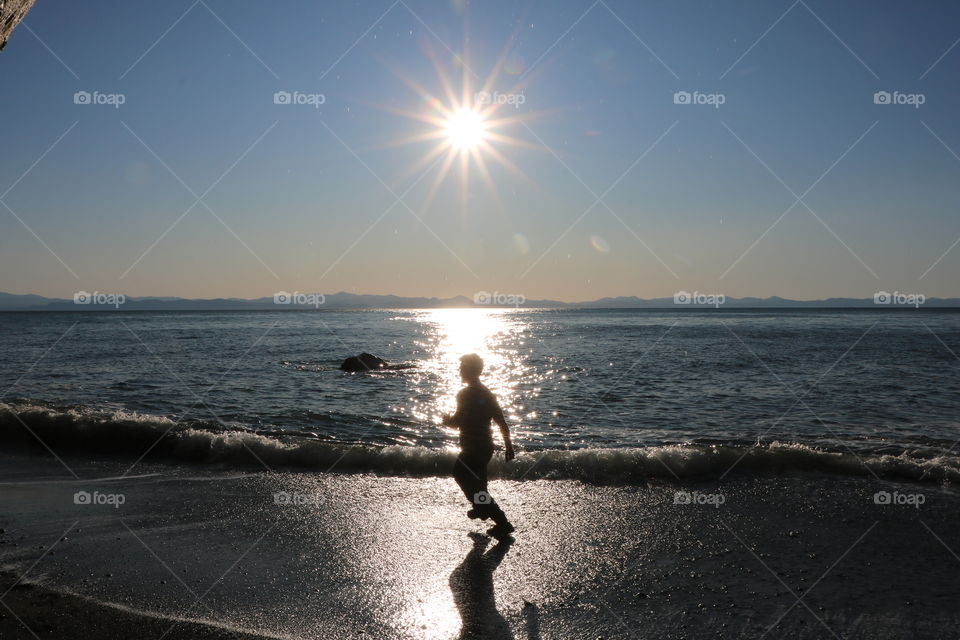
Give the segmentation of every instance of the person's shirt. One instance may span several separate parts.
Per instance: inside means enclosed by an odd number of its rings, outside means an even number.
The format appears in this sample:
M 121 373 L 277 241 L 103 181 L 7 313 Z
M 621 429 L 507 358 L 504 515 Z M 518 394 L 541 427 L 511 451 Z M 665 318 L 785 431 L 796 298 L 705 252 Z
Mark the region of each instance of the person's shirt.
M 457 399 L 457 409 L 455 422 L 460 431 L 460 444 L 462 449 L 469 448 L 493 448 L 493 442 L 491 420 L 502 412 L 495 395 L 481 383 L 471 383 L 458 392 Z

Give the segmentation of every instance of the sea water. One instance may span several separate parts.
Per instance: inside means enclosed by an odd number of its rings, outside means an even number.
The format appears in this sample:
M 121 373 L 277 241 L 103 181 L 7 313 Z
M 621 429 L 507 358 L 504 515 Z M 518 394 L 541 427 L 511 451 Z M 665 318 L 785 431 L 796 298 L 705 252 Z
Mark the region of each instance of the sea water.
M 253 462 L 269 467 L 289 465 L 418 474 L 445 468 L 456 444 L 456 432 L 441 425 L 442 414 L 455 410 L 458 357 L 475 351 L 486 360 L 485 383 L 498 395 L 519 449 L 543 458 L 533 477 L 552 474 L 562 477 L 680 475 L 790 465 L 943 480 L 958 478 L 960 313 L 949 310 L 725 310 L 713 311 L 465 309 L 416 310 L 243 312 L 39 312 L 0 314 L 0 394 L 0 442 L 137 457 L 145 452 L 196 461 Z M 365 351 L 404 367 L 375 373 L 347 373 L 338 368 L 343 358 Z

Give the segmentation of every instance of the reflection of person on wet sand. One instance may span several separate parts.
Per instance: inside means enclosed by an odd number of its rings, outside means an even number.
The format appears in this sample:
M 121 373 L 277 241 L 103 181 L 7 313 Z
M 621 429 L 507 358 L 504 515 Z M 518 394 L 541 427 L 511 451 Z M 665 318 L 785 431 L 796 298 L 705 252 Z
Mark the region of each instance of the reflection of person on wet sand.
M 493 577 L 494 572 L 510 548 L 508 544 L 500 543 L 484 553 L 490 538 L 473 532 L 473 547 L 462 562 L 450 576 L 449 583 L 455 603 L 462 621 L 461 640 L 513 640 L 514 636 L 508 623 L 499 612 L 496 607 Z
M 487 466 L 493 454 L 494 446 L 491 428 L 491 420 L 498 424 L 504 443 L 506 461 L 513 460 L 514 454 L 509 429 L 496 398 L 480 381 L 484 361 L 476 354 L 468 354 L 460 358 L 460 376 L 466 385 L 457 395 L 457 412 L 453 415 L 444 417 L 443 424 L 459 428 L 461 452 L 456 461 L 453 472 L 454 478 L 472 505 L 467 515 L 471 518 L 493 519 L 495 526 L 488 530 L 488 534 L 502 540 L 508 539 L 514 528 L 487 490 Z

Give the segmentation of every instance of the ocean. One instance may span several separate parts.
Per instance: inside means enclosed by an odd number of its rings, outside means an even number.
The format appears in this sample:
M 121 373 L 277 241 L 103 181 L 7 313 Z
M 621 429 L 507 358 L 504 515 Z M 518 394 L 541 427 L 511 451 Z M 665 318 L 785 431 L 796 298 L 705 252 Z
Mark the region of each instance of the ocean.
M 24 439 L 24 423 L 47 443 L 136 458 L 159 439 L 149 453 L 193 460 L 260 464 L 327 469 L 345 445 L 358 445 L 342 466 L 403 474 L 429 473 L 456 448 L 456 432 L 439 424 L 454 407 L 459 355 L 476 351 L 486 360 L 485 382 L 499 397 L 520 450 L 540 453 L 544 466 L 531 471 L 534 477 L 642 478 L 646 475 L 720 473 L 735 460 L 758 465 L 811 465 L 946 481 L 960 478 L 958 399 L 960 395 L 960 313 L 953 311 L 804 310 L 800 311 L 496 310 L 446 309 L 326 312 L 0 313 L 0 348 L 7 364 L 0 373 L 0 437 Z M 365 350 L 408 368 L 375 373 L 345 373 L 338 368 L 342 359 Z M 649 461 L 652 451 L 678 458 L 674 469 Z

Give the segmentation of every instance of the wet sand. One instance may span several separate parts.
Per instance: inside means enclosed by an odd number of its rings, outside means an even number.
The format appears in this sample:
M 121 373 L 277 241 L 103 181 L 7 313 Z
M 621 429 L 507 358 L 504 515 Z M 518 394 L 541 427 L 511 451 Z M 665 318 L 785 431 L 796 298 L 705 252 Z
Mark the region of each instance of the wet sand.
M 146 612 L 288 638 L 640 638 L 759 637 L 934 638 L 952 635 L 960 622 L 957 608 L 960 530 L 956 525 L 960 498 L 954 489 L 814 474 L 791 476 L 730 476 L 726 480 L 599 487 L 575 481 L 494 481 L 490 487 L 517 526 L 516 544 L 504 548 L 478 534 L 484 526 L 463 516 L 466 506 L 450 479 L 292 473 L 231 473 L 159 465 L 137 469 L 140 477 L 106 480 L 124 467 L 110 463 L 76 464 L 79 482 L 48 466 L 46 479 L 23 473 L 17 461 L 3 459 L 4 481 L 0 486 L 0 557 L 8 572 L 92 598 Z M 55 627 L 48 637 L 128 637 L 129 615 L 71 598 L 56 598 L 46 591 L 17 588 L 2 600 L 30 625 Z M 73 503 L 77 490 L 124 496 L 123 505 Z M 900 497 L 923 495 L 923 505 L 876 503 L 878 490 Z M 193 637 L 229 637 L 214 629 L 198 627 Z M 54 601 L 68 602 L 60 618 Z M 4 619 L 0 631 L 9 632 L 12 621 Z
M 0 574 L 0 594 L 8 592 L 0 608 L 0 638 L 7 640 L 35 640 L 39 638 L 56 638 L 66 640 L 115 640 L 119 638 L 164 638 L 168 640 L 254 640 L 261 637 L 232 631 L 212 626 L 153 617 L 94 602 L 75 595 L 70 595 L 28 584 L 15 585 L 17 578 L 11 574 Z

